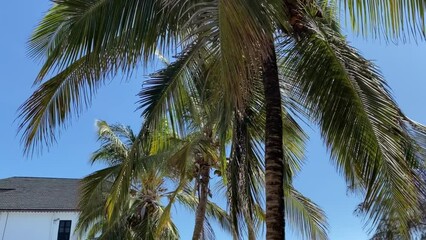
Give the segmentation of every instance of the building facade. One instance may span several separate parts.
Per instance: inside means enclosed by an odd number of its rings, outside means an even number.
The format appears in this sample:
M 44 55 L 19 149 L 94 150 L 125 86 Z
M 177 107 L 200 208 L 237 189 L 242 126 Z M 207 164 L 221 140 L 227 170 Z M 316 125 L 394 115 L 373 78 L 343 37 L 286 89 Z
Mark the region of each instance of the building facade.
M 79 214 L 78 207 L 79 179 L 45 178 L 21 177 L 11 177 L 13 178 L 0 179 L 0 240 L 75 240 L 80 239 L 75 230 Z

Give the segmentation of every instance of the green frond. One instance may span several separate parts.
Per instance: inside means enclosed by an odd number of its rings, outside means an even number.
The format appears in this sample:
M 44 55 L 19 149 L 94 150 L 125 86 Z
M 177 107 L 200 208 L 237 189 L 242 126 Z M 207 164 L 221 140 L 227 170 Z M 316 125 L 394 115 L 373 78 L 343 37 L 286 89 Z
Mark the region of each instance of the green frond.
M 206 216 L 209 220 L 216 221 L 222 229 L 228 232 L 232 232 L 230 222 L 229 216 L 226 211 L 221 208 L 216 204 L 214 202 L 208 201 L 206 207 Z M 176 197 L 176 201 L 180 204 L 185 207 L 190 211 L 195 212 L 199 201 L 197 197 L 193 193 L 189 187 L 185 187 Z
M 315 240 L 324 240 L 328 239 L 328 225 L 326 217 L 324 212 L 314 203 L 309 199 L 305 197 L 291 186 L 289 186 L 289 191 L 285 191 L 286 217 L 286 221 L 291 225 L 291 229 L 304 239 Z
M 308 137 L 307 136 L 301 127 L 289 113 L 283 112 L 283 142 L 284 158 L 286 162 L 286 168 L 287 172 L 286 177 L 288 183 L 291 184 L 292 180 L 297 174 L 301 169 L 305 159 L 305 143 Z
M 140 238 L 153 240 L 157 238 L 175 240 L 180 238 L 176 227 L 170 218 L 170 207 L 161 205 L 160 199 L 166 196 L 165 190 L 162 186 L 169 173 L 163 158 L 168 155 L 162 152 L 158 155 L 146 156 L 142 150 L 140 138 L 135 136 L 130 128 L 120 125 L 109 125 L 103 121 L 98 121 L 98 132 L 101 143 L 101 148 L 94 153 L 101 158 L 93 158 L 93 162 L 108 159 L 111 166 L 93 173 L 82 180 L 82 192 L 80 202 L 81 212 L 78 225 L 79 231 L 90 232 L 94 234 L 101 233 L 100 239 L 136 239 Z M 156 236 L 157 228 L 162 228 Z M 179 192 L 179 188 L 175 191 Z
M 263 148 L 262 143 L 264 127 L 264 121 L 256 121 L 261 118 L 257 115 L 265 113 L 261 111 L 257 112 L 248 108 L 254 106 L 249 106 L 244 115 L 235 113 L 233 125 L 231 154 L 227 171 L 227 191 L 229 210 L 232 221 L 234 233 L 234 237 L 239 238 L 246 237 L 249 239 L 257 239 L 262 222 L 255 210 L 256 206 L 264 204 L 263 193 L 264 178 L 262 154 L 263 156 Z
M 188 126 L 185 120 L 189 117 L 196 118 L 197 112 L 193 109 L 194 99 L 198 93 L 194 91 L 194 82 L 201 77 L 200 66 L 204 60 L 200 58 L 205 52 L 201 45 L 195 45 L 190 49 L 183 52 L 176 61 L 170 64 L 165 68 L 150 75 L 150 77 L 144 84 L 139 94 L 139 108 L 143 110 L 142 116 L 144 117 L 146 126 L 153 131 L 157 130 L 160 123 L 165 120 L 170 123 L 173 133 L 180 133 L 181 137 L 185 135 L 183 133 Z
M 93 227 L 92 225 L 102 219 L 105 213 L 104 209 L 107 193 L 110 189 L 112 181 L 118 173 L 119 169 L 117 166 L 112 166 L 95 172 L 84 178 L 81 182 L 80 195 L 78 207 L 79 207 L 80 211 L 79 219 L 77 225 L 77 230 L 81 233 L 86 232 L 89 228 Z
M 143 1 L 135 0 L 123 2 L 119 1 L 93 0 L 87 1 L 56 0 L 55 3 L 38 26 L 30 40 L 30 52 L 37 56 L 47 56 L 46 64 L 39 76 L 39 80 L 43 78 L 45 74 L 56 65 L 60 68 L 64 67 L 76 61 L 83 55 L 93 53 L 97 55 L 122 45 L 121 59 L 129 63 L 121 69 L 126 72 L 131 69 L 131 65 L 137 64 L 142 56 L 146 60 L 153 57 L 158 46 L 173 48 L 173 43 L 172 39 L 177 37 L 176 33 L 178 21 L 171 21 L 179 17 L 178 12 L 157 1 Z
M 105 76 L 101 72 L 103 67 L 98 64 L 94 65 L 88 65 L 84 57 L 71 65 L 66 69 L 47 81 L 40 85 L 36 91 L 20 106 L 18 118 L 20 118 L 19 131 L 22 131 L 22 141 L 27 153 L 31 152 L 38 147 L 42 148 L 44 144 L 48 147 L 54 142 L 59 131 L 58 127 L 66 127 L 67 120 L 71 119 L 73 114 L 78 116 L 82 110 L 90 105 L 92 97 L 103 83 Z
M 44 63 L 35 82 L 39 87 L 20 108 L 19 118 L 21 122 L 19 128 L 23 135 L 22 139 L 26 152 L 32 152 L 34 148 L 49 146 L 54 142 L 60 128 L 66 127 L 66 122 L 89 106 L 96 91 L 103 84 L 106 79 L 114 77 L 118 71 L 128 76 L 142 63 L 147 64 L 148 60 L 155 56 L 155 51 L 160 47 L 174 50 L 175 42 L 179 39 L 178 26 L 180 15 L 179 10 L 158 1 L 143 1 L 135 0 L 122 2 L 101 0 L 81 1 L 57 0 L 53 6 L 39 24 L 29 41 L 29 51 L 32 57 L 44 57 Z M 54 75 L 49 80 L 44 81 L 48 75 Z
M 186 179 L 181 179 L 176 189 L 171 193 L 169 197 L 169 201 L 167 205 L 164 209 L 158 222 L 158 225 L 155 232 L 155 236 L 157 237 L 161 236 L 162 232 L 165 227 L 166 226 L 170 224 L 171 219 L 170 214 L 171 208 L 173 204 L 176 200 L 178 195 L 182 190 L 185 186 L 187 184 Z
M 384 215 L 397 212 L 400 219 L 406 219 L 409 210 L 418 208 L 417 197 L 418 189 L 414 184 L 416 177 L 412 169 L 415 160 L 405 155 L 408 141 L 400 122 L 399 110 L 389 93 L 385 83 L 375 66 L 360 56 L 357 51 L 347 45 L 346 41 L 337 33 L 321 23 L 308 20 L 309 32 L 304 38 L 295 43 L 285 46 L 287 54 L 286 61 L 282 68 L 288 78 L 298 86 L 299 100 L 310 113 L 310 118 L 320 126 L 325 143 L 329 149 L 338 169 L 345 177 L 349 185 L 356 189 L 365 189 L 365 205 L 368 210 L 370 220 L 374 224 Z
M 100 149 L 93 153 L 91 159 L 92 163 L 100 160 L 104 160 L 109 161 L 109 164 L 113 164 L 118 161 L 122 161 L 128 157 L 129 148 L 135 140 L 132 130 L 128 127 L 114 125 L 110 126 L 104 121 L 98 120 L 96 123 L 98 130 L 98 141 L 100 141 L 102 145 Z
M 193 135 L 189 137 L 184 141 L 171 147 L 169 151 L 169 155 L 167 157 L 167 164 L 178 173 L 180 179 L 183 179 L 192 174 L 191 170 L 192 170 L 194 162 L 193 161 L 193 155 L 194 151 L 198 146 L 203 137 L 201 134 L 194 133 Z
M 371 36 L 375 38 L 380 38 L 382 37 L 387 40 L 396 41 L 400 40 L 405 41 L 412 39 L 417 40 L 423 40 L 426 36 L 426 24 L 425 14 L 426 4 L 423 0 L 378 0 L 374 1 L 362 0 L 332 0 L 331 2 L 339 5 L 346 17 L 352 29 L 366 37 Z
M 407 134 L 411 139 L 412 140 L 409 145 L 412 145 L 413 150 L 411 154 L 412 154 L 419 160 L 419 164 L 418 168 L 423 169 L 425 165 L 421 160 L 426 159 L 426 126 L 423 125 L 409 118 L 402 113 L 400 113 L 401 120 L 402 118 L 401 124 Z

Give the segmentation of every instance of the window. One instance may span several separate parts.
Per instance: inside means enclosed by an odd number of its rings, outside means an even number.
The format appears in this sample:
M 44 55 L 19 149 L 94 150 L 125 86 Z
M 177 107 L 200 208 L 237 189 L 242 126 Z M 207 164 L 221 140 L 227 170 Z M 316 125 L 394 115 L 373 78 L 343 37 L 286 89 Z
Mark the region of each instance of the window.
M 57 240 L 68 240 L 70 239 L 71 225 L 71 220 L 60 220 L 59 225 L 58 232 L 58 236 Z

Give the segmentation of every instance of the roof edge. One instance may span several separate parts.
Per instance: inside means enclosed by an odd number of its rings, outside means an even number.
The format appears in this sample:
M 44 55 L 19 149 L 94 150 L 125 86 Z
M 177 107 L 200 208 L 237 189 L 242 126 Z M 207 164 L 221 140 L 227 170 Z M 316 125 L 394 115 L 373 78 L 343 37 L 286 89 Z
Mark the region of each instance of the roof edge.
M 0 212 L 80 212 L 80 210 L 78 209 L 0 209 Z
M 0 179 L 1 180 L 9 179 L 13 178 L 15 179 L 19 178 L 20 179 L 54 179 L 71 180 L 81 180 L 81 178 L 72 178 L 56 177 L 37 177 L 21 176 L 11 176 L 13 177 L 9 177 Z

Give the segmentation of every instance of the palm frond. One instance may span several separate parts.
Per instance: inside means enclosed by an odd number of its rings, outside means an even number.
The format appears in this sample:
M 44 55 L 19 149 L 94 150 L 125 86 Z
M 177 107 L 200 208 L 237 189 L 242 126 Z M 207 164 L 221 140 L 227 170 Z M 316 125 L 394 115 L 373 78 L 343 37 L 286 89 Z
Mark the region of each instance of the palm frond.
M 243 117 L 235 116 L 233 133 L 232 150 L 230 160 L 227 171 L 228 186 L 227 187 L 228 203 L 234 231 L 234 235 L 239 238 L 245 235 L 250 239 L 256 239 L 261 223 L 255 211 L 255 206 L 263 204 L 262 192 L 263 180 L 263 165 L 257 152 L 264 151 L 259 149 L 259 142 L 262 132 L 257 132 L 260 122 L 251 122 L 257 117 L 253 116 L 247 116 Z
M 289 190 L 285 190 L 286 194 L 285 197 L 287 222 L 291 225 L 291 229 L 299 234 L 303 239 L 318 240 L 328 239 L 327 230 L 328 232 L 328 225 L 326 217 L 324 212 L 315 204 L 309 199 L 305 197 L 291 186 L 289 186 Z
M 104 121 L 98 120 L 96 123 L 98 130 L 98 139 L 101 143 L 101 147 L 93 153 L 91 159 L 92 163 L 102 160 L 106 160 L 109 164 L 113 164 L 118 161 L 122 161 L 128 157 L 129 148 L 135 140 L 135 137 L 132 131 L 129 127 L 114 125 L 111 126 Z
M 332 4 L 340 4 L 339 6 L 350 22 L 350 25 L 355 32 L 360 33 L 365 36 L 371 36 L 375 38 L 383 37 L 387 40 L 399 40 L 406 41 L 411 39 L 418 40 L 416 39 L 424 40 L 426 31 L 425 25 L 426 21 L 425 17 L 426 3 L 422 0 L 396 0 L 392 1 L 382 0 L 373 1 L 359 0 L 346 0 L 342 1 L 336 0 L 332 0 Z
M 79 207 L 80 211 L 79 219 L 77 225 L 77 229 L 81 234 L 87 231 L 91 227 L 97 227 L 92 225 L 97 222 L 103 218 L 105 212 L 104 210 L 105 202 L 107 197 L 106 194 L 109 190 L 111 186 L 112 182 L 114 178 L 118 173 L 119 168 L 116 166 L 112 166 L 93 173 L 86 177 L 81 181 L 80 195 L 78 207 Z
M 158 45 L 172 48 L 174 42 L 170 39 L 176 38 L 176 30 L 178 21 L 171 21 L 179 17 L 171 8 L 159 1 L 143 1 L 135 0 L 123 2 L 118 2 L 102 0 L 80 1 L 56 0 L 54 5 L 39 24 L 30 40 L 30 52 L 37 56 L 46 56 L 47 60 L 38 79 L 41 80 L 50 69 L 56 65 L 61 68 L 74 62 L 82 56 L 91 53 L 97 54 L 114 49 L 118 46 L 123 46 L 121 57 L 126 60 L 128 64 L 123 70 L 129 70 L 133 64 L 138 63 L 141 56 L 146 60 L 154 56 Z
M 205 50 L 202 45 L 197 44 L 189 49 L 184 51 L 175 62 L 168 65 L 163 69 L 151 75 L 149 79 L 144 84 L 139 94 L 139 108 L 143 110 L 142 116 L 146 119 L 144 124 L 152 131 L 155 131 L 164 119 L 169 122 L 173 133 L 182 133 L 188 128 L 185 121 L 190 116 L 196 118 L 197 111 L 192 111 L 195 103 L 193 98 L 196 98 L 198 93 L 194 91 L 194 82 L 201 77 L 202 73 L 200 66 L 205 59 L 200 58 L 205 54 Z
M 104 82 L 108 78 L 114 77 L 119 71 L 129 76 L 141 62 L 146 63 L 151 58 L 155 56 L 156 49 L 160 46 L 164 48 L 173 49 L 178 38 L 178 27 L 179 11 L 170 8 L 157 1 L 143 1 L 135 0 L 123 2 L 107 1 L 81 1 L 57 0 L 37 27 L 29 42 L 29 50 L 31 55 L 35 57 L 45 57 L 44 63 L 34 84 L 41 84 L 38 88 L 19 109 L 21 122 L 19 128 L 23 133 L 22 139 L 26 152 L 32 152 L 35 147 L 49 146 L 54 142 L 59 127 L 65 127 L 68 120 L 74 115 L 79 115 L 84 108 L 88 107 L 97 90 Z M 52 78 L 42 83 L 49 74 L 53 74 Z
M 307 24 L 310 28 L 308 35 L 291 46 L 287 45 L 287 61 L 283 71 L 287 71 L 287 76 L 299 86 L 300 100 L 311 113 L 310 117 L 319 124 L 326 144 L 329 148 L 340 172 L 344 174 L 349 185 L 355 189 L 366 188 L 364 203 L 368 210 L 372 224 L 377 223 L 381 216 L 396 212 L 400 218 L 408 220 L 407 212 L 418 207 L 417 197 L 418 189 L 414 184 L 416 177 L 411 168 L 416 164 L 412 156 L 406 156 L 407 145 L 410 141 L 405 134 L 400 122 L 399 109 L 390 95 L 385 83 L 375 66 L 360 56 L 357 51 L 350 47 L 340 35 L 323 23 L 308 20 Z M 408 226 L 400 230 L 406 231 Z
M 23 132 L 22 139 L 26 152 L 31 152 L 37 147 L 49 146 L 56 141 L 56 136 L 59 132 L 58 127 L 66 127 L 66 121 L 72 118 L 73 114 L 78 116 L 84 108 L 90 105 L 93 96 L 105 80 L 104 65 L 99 63 L 92 65 L 88 64 L 85 57 L 83 57 L 55 76 L 42 84 L 38 88 L 20 107 L 18 117 L 21 121 L 18 129 Z
M 206 216 L 209 220 L 217 222 L 221 228 L 227 232 L 232 232 L 230 222 L 229 216 L 226 211 L 221 208 L 216 204 L 214 202 L 208 201 L 206 207 Z M 189 210 L 195 212 L 199 201 L 197 197 L 193 193 L 190 187 L 186 186 L 176 197 L 176 201 L 177 201 Z

